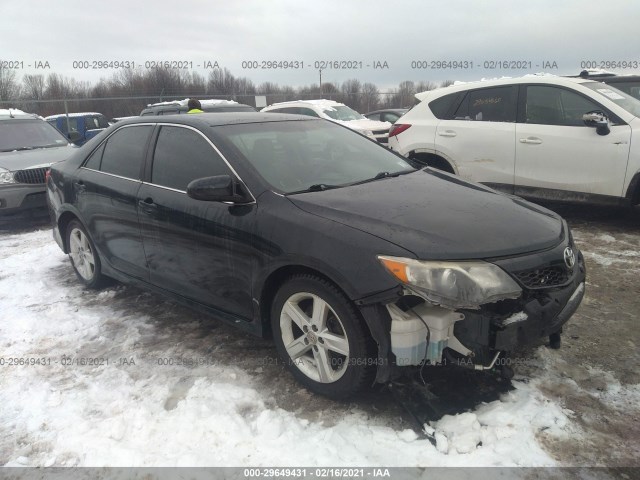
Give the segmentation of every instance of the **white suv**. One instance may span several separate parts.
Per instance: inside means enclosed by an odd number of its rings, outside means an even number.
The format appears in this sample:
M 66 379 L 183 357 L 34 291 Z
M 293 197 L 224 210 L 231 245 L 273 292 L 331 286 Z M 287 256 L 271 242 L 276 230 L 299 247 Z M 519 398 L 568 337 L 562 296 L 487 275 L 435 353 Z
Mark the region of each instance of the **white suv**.
M 517 78 L 459 84 L 417 94 L 420 103 L 407 113 L 390 129 L 389 148 L 423 164 L 447 171 L 511 194 L 540 199 L 601 203 L 640 204 L 640 101 L 611 86 L 588 79 L 555 77 L 550 75 L 533 75 Z
M 376 140 L 382 144 L 387 145 L 388 141 L 388 134 L 392 123 L 370 120 L 344 104 L 329 100 L 304 100 L 275 103 L 262 109 L 261 112 L 297 114 L 312 116 L 326 119 L 338 123 L 342 124 L 349 128 Z

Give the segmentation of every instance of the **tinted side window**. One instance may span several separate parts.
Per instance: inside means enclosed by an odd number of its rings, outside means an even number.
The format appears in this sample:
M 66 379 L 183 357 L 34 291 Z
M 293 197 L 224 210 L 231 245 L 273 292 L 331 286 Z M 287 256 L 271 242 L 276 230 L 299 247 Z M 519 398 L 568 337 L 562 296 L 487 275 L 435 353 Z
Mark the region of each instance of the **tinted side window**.
M 507 87 L 487 88 L 483 89 L 473 90 L 467 93 L 466 97 L 458 108 L 454 116 L 457 119 L 496 122 L 515 122 L 516 118 L 516 89 L 509 86 Z
M 313 110 L 309 108 L 307 108 L 301 107 L 297 109 L 299 114 L 304 115 L 315 117 L 318 117 L 319 119 L 319 115 Z
M 450 111 L 453 105 L 459 96 L 459 92 L 454 94 L 450 94 L 431 101 L 428 105 L 430 109 L 436 118 L 440 119 L 444 119 Z
M 159 134 L 155 149 L 152 171 L 152 183 L 163 186 L 185 191 L 189 183 L 193 180 L 200 178 L 219 175 L 230 175 L 231 171 L 224 161 L 205 139 L 198 133 L 189 129 L 179 127 L 163 126 Z
M 371 120 L 379 121 L 380 119 L 380 114 L 378 113 L 374 114 L 367 115 L 367 119 L 368 118 Z
M 96 170 L 100 170 L 101 162 L 106 143 L 103 143 L 99 148 L 94 151 L 86 162 L 84 166 L 88 168 Z
M 527 86 L 526 114 L 526 123 L 566 126 L 585 126 L 582 117 L 585 113 L 596 110 L 603 110 L 600 106 L 586 98 L 574 92 L 568 90 L 550 86 Z
M 139 179 L 140 171 L 140 167 L 144 157 L 145 149 L 148 139 L 153 127 L 149 126 L 134 126 L 121 128 L 108 139 L 102 158 L 100 170 L 104 172 L 113 174 L 132 179 Z

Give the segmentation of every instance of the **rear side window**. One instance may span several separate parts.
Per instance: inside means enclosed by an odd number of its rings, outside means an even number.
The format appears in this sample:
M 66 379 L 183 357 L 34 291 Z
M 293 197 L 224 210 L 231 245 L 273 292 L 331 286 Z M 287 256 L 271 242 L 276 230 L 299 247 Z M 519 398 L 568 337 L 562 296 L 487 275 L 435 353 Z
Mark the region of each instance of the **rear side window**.
M 302 115 L 310 116 L 320 118 L 318 114 L 313 110 L 309 108 L 301 107 L 299 108 L 298 109 L 298 113 Z
M 436 118 L 441 119 L 445 119 L 451 110 L 455 102 L 459 97 L 460 93 L 456 93 L 452 94 L 449 94 L 431 101 L 428 105 L 430 109 Z
M 100 170 L 101 163 L 103 152 L 105 148 L 106 143 L 102 143 L 99 148 L 94 151 L 86 162 L 84 166 L 91 169 L 96 170 Z
M 516 122 L 516 91 L 515 87 L 510 86 L 506 87 L 488 88 L 469 91 L 455 113 L 454 118 L 461 120 L 466 120 L 492 122 Z
M 186 191 L 188 184 L 193 180 L 200 178 L 221 175 L 230 175 L 231 171 L 220 156 L 200 134 L 187 128 L 168 126 L 163 126 L 160 131 L 155 148 L 152 171 L 152 183 L 158 185 L 179 190 Z
M 102 157 L 100 171 L 132 179 L 140 179 L 140 169 L 144 156 L 146 146 L 153 127 L 144 125 L 142 126 L 134 126 L 121 128 L 110 137 L 106 143 Z

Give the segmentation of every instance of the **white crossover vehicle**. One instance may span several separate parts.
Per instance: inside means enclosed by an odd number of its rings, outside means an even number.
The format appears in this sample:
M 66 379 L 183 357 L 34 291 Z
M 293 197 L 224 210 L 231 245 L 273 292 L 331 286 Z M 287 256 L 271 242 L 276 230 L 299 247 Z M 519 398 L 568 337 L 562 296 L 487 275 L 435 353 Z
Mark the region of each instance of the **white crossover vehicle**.
M 459 84 L 417 94 L 420 103 L 402 117 L 390 130 L 389 148 L 423 164 L 444 170 L 508 193 L 538 199 L 601 203 L 640 204 L 640 101 L 610 85 L 588 79 L 555 77 L 550 75 L 531 75 L 526 77 Z
M 263 112 L 297 114 L 322 118 L 342 124 L 347 127 L 378 141 L 378 142 L 387 146 L 388 140 L 388 136 L 391 123 L 372 120 L 367 119 L 366 117 L 345 105 L 331 100 L 304 100 L 275 103 L 260 110 Z

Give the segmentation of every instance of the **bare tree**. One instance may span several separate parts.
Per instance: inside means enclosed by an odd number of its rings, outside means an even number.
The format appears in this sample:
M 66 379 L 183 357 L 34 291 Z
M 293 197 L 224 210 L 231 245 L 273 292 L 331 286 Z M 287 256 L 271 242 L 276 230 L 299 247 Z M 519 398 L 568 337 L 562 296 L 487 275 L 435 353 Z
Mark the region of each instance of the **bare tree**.
M 20 94 L 20 86 L 16 78 L 16 74 L 15 70 L 11 69 L 5 68 L 0 67 L 0 100 L 17 100 Z
M 368 82 L 362 85 L 361 105 L 363 109 L 362 113 L 367 113 L 374 110 L 378 109 L 380 102 L 380 96 L 379 91 L 376 85 Z

